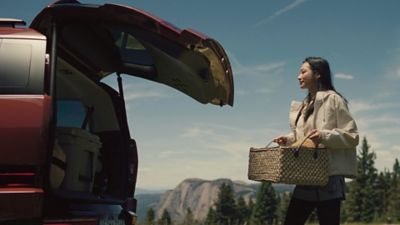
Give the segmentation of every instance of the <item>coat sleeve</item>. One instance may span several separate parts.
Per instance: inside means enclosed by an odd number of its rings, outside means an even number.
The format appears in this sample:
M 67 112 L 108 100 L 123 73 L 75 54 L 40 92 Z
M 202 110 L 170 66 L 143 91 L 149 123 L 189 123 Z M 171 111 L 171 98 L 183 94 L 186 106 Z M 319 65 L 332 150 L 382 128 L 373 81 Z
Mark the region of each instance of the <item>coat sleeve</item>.
M 333 110 L 335 111 L 336 123 L 336 127 L 330 130 L 326 129 L 321 131 L 322 137 L 322 143 L 329 148 L 334 149 L 353 148 L 357 146 L 359 142 L 359 137 L 357 127 L 355 122 L 350 113 L 346 102 L 342 97 L 337 95 L 333 95 L 332 99 L 328 99 L 328 101 L 333 101 L 332 104 L 334 106 Z

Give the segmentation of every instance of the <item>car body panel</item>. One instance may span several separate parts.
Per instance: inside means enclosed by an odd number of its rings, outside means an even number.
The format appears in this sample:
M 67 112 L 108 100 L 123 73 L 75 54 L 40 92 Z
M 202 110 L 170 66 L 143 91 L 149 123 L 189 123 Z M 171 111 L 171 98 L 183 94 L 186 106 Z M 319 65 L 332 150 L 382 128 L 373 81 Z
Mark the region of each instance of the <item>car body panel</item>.
M 112 73 L 122 73 L 137 76 L 168 85 L 192 97 L 202 103 L 213 103 L 221 106 L 226 104 L 233 105 L 233 81 L 231 67 L 227 56 L 220 44 L 216 41 L 204 35 L 189 29 L 181 30 L 166 22 L 146 12 L 134 8 L 111 4 L 107 4 L 99 6 L 79 4 L 74 1 L 59 1 L 45 8 L 32 22 L 31 27 L 49 36 L 54 22 L 57 26 L 58 31 L 58 45 L 60 53 L 63 58 L 76 66 L 88 71 L 94 78 L 99 80 Z
M 49 123 L 51 116 L 51 97 L 44 93 L 46 37 L 33 29 L 25 28 L 0 27 L 0 54 L 1 66 L 0 71 L 1 75 L 0 80 L 0 136 L 1 150 L 0 165 L 44 165 L 46 158 L 46 144 L 48 141 L 48 133 Z
M 0 165 L 40 165 L 45 162 L 47 149 L 49 120 L 51 116 L 51 97 L 44 95 L 0 95 L 0 104 L 2 109 L 0 111 L 0 134 L 1 150 Z

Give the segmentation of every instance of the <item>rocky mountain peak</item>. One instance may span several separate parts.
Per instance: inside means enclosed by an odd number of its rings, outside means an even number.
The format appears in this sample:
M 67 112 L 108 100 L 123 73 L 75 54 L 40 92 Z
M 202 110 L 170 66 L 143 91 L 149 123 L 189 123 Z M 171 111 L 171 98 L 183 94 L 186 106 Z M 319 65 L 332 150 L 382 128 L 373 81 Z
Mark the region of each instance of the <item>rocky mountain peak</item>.
M 224 178 L 213 180 L 206 180 L 194 178 L 188 178 L 183 181 L 175 188 L 164 193 L 161 197 L 159 202 L 155 208 L 156 218 L 160 218 L 164 210 L 167 209 L 172 219 L 176 221 L 182 220 L 185 216 L 189 208 L 193 213 L 194 219 L 201 220 L 206 217 L 210 207 L 212 207 L 217 199 L 220 187 L 223 183 L 231 185 L 236 196 L 242 196 L 246 202 L 255 197 L 256 190 L 256 186 L 247 184 L 243 182 L 237 182 Z

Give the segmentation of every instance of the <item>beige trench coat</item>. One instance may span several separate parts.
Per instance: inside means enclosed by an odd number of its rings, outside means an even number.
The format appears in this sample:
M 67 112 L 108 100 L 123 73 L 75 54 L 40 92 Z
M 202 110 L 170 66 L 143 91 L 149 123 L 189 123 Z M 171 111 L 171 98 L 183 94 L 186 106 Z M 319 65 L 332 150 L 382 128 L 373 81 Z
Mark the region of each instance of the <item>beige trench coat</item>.
M 349 111 L 346 101 L 334 91 L 319 91 L 316 95 L 314 106 L 313 119 L 313 127 L 321 132 L 321 146 L 328 148 L 329 166 L 330 175 L 343 175 L 349 178 L 354 178 L 357 173 L 357 168 L 356 147 L 359 142 L 359 137 L 356 124 Z M 285 144 L 289 145 L 301 138 L 300 135 L 296 135 L 296 130 L 295 121 L 301 109 L 302 102 L 292 101 L 289 116 L 289 123 L 293 133 L 287 134 L 288 142 Z

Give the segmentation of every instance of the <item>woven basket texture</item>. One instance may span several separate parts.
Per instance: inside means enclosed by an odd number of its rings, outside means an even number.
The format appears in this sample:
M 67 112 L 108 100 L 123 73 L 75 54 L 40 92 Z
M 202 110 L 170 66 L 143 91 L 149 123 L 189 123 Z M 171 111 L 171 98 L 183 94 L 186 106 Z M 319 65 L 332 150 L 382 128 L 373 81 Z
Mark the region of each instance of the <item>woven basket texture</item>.
M 295 157 L 296 148 L 284 147 L 277 147 L 269 148 L 250 148 L 249 159 L 248 177 L 250 180 L 261 181 L 270 181 L 275 183 L 279 183 L 303 185 L 311 185 L 322 186 L 327 184 L 329 175 L 328 172 L 328 162 L 327 149 L 301 148 L 300 147 L 298 157 Z M 317 151 L 317 158 L 314 157 L 315 151 Z

